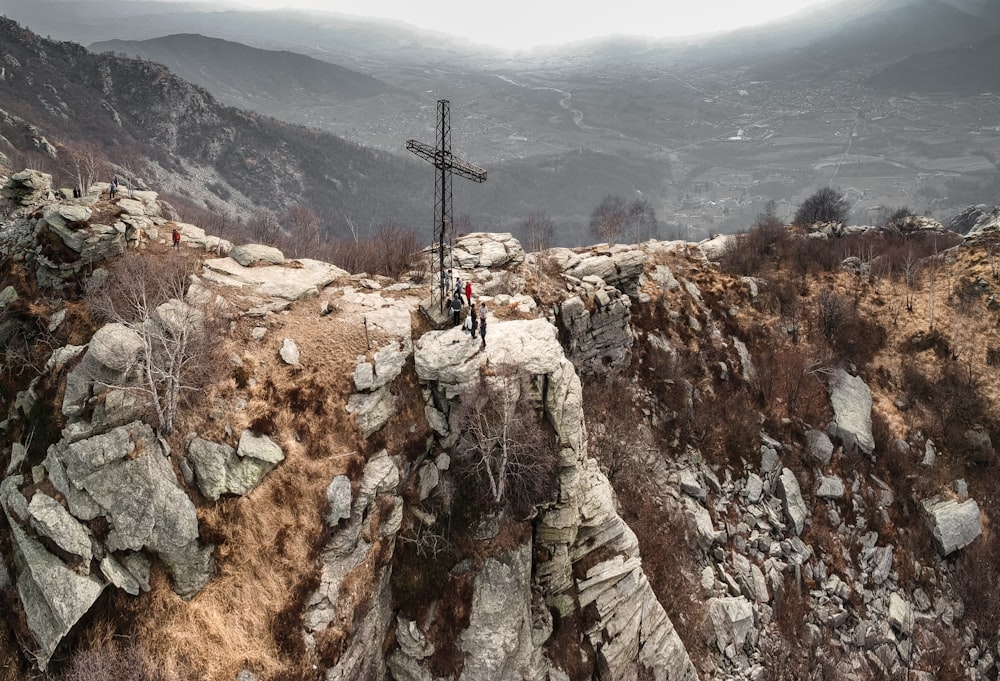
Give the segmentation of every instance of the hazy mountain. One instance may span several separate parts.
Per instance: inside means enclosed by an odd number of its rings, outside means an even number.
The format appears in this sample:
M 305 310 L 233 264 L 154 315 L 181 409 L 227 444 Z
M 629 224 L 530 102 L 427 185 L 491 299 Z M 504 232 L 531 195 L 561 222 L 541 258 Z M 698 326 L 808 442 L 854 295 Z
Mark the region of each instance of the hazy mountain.
M 914 2 L 870 13 L 850 21 L 831 34 L 799 48 L 764 61 L 754 69 L 755 75 L 762 78 L 777 78 L 806 73 L 828 74 L 847 68 L 885 64 L 909 57 L 915 54 L 968 44 L 988 37 L 992 31 L 988 23 L 949 4 L 935 0 L 920 0 Z
M 145 176 L 197 199 L 209 186 L 219 206 L 231 200 L 247 209 L 255 205 L 279 209 L 302 202 L 323 215 L 338 217 L 328 222 L 332 229 L 344 229 L 347 218 L 361 224 L 404 219 L 413 214 L 420 200 L 423 184 L 416 162 L 409 163 L 323 133 L 219 104 L 212 95 L 152 62 L 89 53 L 80 45 L 45 40 L 7 19 L 0 19 L 0 41 L 5 53 L 4 88 L 0 89 L 0 108 L 26 120 L 53 142 L 97 144 L 112 162 L 141 158 Z M 65 170 L 64 160 L 39 158 L 57 174 Z
M 965 94 L 1000 91 L 1000 72 L 996 69 L 1000 59 L 1000 34 L 972 45 L 914 55 L 884 68 L 872 77 L 869 82 L 874 86 L 884 90 L 908 92 L 935 92 Z
M 286 9 L 262 11 L 224 9 L 222 5 L 137 2 L 133 0 L 45 0 L 35 3 L 26 3 L 6 10 L 7 16 L 24 24 L 38 33 L 86 44 L 114 39 L 145 40 L 172 34 L 190 33 L 216 37 L 266 49 L 288 50 L 353 67 L 370 61 L 409 64 L 447 60 L 462 61 L 478 55 L 494 55 L 497 50 L 473 45 L 462 39 L 394 21 L 361 18 L 327 12 L 321 13 Z
M 194 34 L 176 34 L 144 41 L 126 41 L 118 40 L 95 43 L 90 46 L 91 52 L 108 52 L 151 60 L 165 65 L 176 75 L 207 89 L 225 103 L 274 115 L 293 101 L 298 105 L 331 104 L 377 95 L 387 90 L 387 85 L 370 76 L 333 64 L 288 51 L 263 50 L 238 43 Z

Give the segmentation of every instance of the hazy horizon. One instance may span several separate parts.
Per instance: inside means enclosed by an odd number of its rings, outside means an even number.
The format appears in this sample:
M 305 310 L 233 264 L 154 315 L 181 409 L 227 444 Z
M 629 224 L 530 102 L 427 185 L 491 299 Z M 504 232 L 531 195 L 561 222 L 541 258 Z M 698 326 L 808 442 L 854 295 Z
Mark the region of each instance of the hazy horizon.
M 502 5 L 426 3 L 417 4 L 398 0 L 371 0 L 362 4 L 351 0 L 233 0 L 221 3 L 210 0 L 196 0 L 203 4 L 266 10 L 291 9 L 346 15 L 354 17 L 398 21 L 421 29 L 432 30 L 480 44 L 508 50 L 518 50 L 558 45 L 617 35 L 657 38 L 677 38 L 723 32 L 767 23 L 789 17 L 805 9 L 822 5 L 835 5 L 844 0 L 770 0 L 758 3 L 748 3 L 743 0 L 706 0 L 677 7 L 675 2 L 653 7 L 641 0 L 622 0 L 618 3 L 596 6 L 581 13 L 578 3 L 571 4 L 564 1 L 540 3 L 523 0 L 510 0 Z

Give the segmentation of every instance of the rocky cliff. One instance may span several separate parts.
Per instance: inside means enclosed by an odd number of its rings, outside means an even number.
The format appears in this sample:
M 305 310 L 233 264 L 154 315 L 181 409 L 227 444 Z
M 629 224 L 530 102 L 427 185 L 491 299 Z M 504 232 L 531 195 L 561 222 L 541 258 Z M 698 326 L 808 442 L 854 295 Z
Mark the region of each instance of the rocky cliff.
M 110 630 L 145 667 L 169 678 L 252 679 L 796 679 L 819 673 L 854 679 L 894 676 L 991 678 L 996 669 L 990 610 L 972 596 L 977 576 L 991 585 L 993 440 L 991 354 L 972 345 L 997 323 L 989 254 L 974 241 L 925 261 L 949 292 L 925 287 L 905 314 L 905 298 L 914 287 L 843 263 L 788 288 L 776 275 L 741 276 L 726 269 L 728 246 L 664 243 L 526 253 L 510 235 L 469 234 L 455 242 L 456 270 L 487 309 L 485 338 L 426 319 L 429 292 L 420 267 L 400 280 L 357 274 L 260 245 L 235 246 L 168 217 L 152 191 L 109 201 L 100 192 L 67 200 L 43 173 L 25 171 L 7 177 L 3 190 L 12 207 L 0 230 L 5 269 L 0 287 L 0 337 L 4 338 L 0 587 L 14 616 L 3 627 L 8 679 L 34 666 L 77 679 L 90 654 L 110 670 Z M 812 248 L 832 248 L 851 233 L 791 237 Z M 179 249 L 166 243 L 174 228 L 182 235 Z

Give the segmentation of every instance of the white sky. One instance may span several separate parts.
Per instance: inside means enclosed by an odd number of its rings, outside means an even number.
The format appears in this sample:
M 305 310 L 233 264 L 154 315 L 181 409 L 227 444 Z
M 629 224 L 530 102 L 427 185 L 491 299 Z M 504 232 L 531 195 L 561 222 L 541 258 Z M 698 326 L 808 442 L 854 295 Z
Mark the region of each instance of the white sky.
M 608 0 L 601 2 L 590 0 L 434 0 L 232 0 L 236 4 L 257 8 L 293 7 L 362 16 L 396 19 L 423 28 L 432 29 L 485 44 L 514 49 L 556 44 L 614 34 L 661 37 L 690 35 L 727 30 L 774 20 L 812 5 L 829 4 L 831 0 Z

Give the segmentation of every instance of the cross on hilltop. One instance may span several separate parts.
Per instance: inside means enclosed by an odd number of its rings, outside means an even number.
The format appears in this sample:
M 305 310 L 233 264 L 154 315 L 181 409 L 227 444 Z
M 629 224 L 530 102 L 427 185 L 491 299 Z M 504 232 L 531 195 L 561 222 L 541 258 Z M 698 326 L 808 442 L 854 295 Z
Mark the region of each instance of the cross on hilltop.
M 434 252 L 436 248 L 440 297 L 440 309 L 443 309 L 446 296 L 444 255 L 446 236 L 452 223 L 452 175 L 455 174 L 478 183 L 486 182 L 487 171 L 453 155 L 451 148 L 450 101 L 445 99 L 437 100 L 437 145 L 433 147 L 413 139 L 406 141 L 406 148 L 434 165 L 435 173 L 434 243 L 432 245 L 432 274 L 434 265 Z

